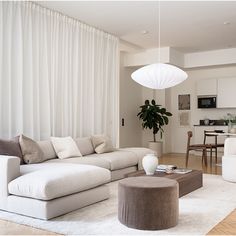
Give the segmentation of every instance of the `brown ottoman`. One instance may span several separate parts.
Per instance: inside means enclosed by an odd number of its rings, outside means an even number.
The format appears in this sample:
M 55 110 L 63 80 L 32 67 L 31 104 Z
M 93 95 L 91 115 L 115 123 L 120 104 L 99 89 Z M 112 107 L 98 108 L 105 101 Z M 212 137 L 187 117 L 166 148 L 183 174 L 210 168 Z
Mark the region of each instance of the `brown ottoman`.
M 178 198 L 179 196 L 179 189 L 177 181 L 161 177 L 149 177 L 146 176 L 142 177 L 133 177 L 124 179 L 119 182 L 118 189 L 118 218 L 121 223 L 129 227 L 144 230 L 157 230 L 164 229 L 176 226 L 178 222 L 179 206 Z

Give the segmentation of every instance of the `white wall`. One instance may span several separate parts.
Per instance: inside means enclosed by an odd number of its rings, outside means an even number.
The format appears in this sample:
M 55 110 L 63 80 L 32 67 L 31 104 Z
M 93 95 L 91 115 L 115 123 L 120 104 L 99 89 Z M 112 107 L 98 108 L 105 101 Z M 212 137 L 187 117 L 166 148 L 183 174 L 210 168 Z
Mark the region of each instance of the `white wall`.
M 201 80 L 213 78 L 236 77 L 236 66 L 224 66 L 226 67 L 210 68 L 205 68 L 190 70 L 186 71 L 189 77 L 186 81 L 172 88 L 171 89 L 171 97 L 167 97 L 171 102 L 171 112 L 173 113 L 173 117 L 171 120 L 171 134 L 169 138 L 171 138 L 171 152 L 183 153 L 186 151 L 186 147 L 187 131 L 189 130 L 193 130 L 193 124 L 199 124 L 199 120 L 204 118 L 215 119 L 220 119 L 224 117 L 228 112 L 236 114 L 236 109 L 197 109 L 197 103 L 196 84 L 198 80 Z M 191 123 L 190 127 L 179 127 L 178 114 L 179 114 L 178 107 L 178 94 L 191 94 L 191 107 L 190 114 L 191 118 Z
M 170 119 L 170 124 L 166 127 L 163 140 L 164 144 L 164 152 L 167 153 L 171 152 L 180 153 L 185 153 L 186 148 L 187 130 L 193 130 L 195 124 L 199 124 L 199 120 L 204 118 L 215 119 L 222 119 L 228 112 L 236 114 L 236 109 L 197 109 L 197 105 L 196 84 L 198 80 L 204 80 L 214 78 L 236 77 L 236 65 L 209 67 L 204 67 L 186 70 L 189 76 L 187 80 L 181 84 L 169 89 L 163 90 L 156 90 L 155 92 L 151 89 L 143 87 L 133 81 L 130 76 L 132 72 L 139 68 L 137 67 L 123 67 L 123 53 L 121 57 L 120 84 L 120 147 L 131 146 L 141 146 L 148 147 L 148 141 L 152 141 L 153 137 L 151 130 L 142 130 L 141 125 L 141 121 L 138 120 L 137 114 L 139 111 L 139 107 L 146 99 L 150 100 L 154 98 L 158 104 L 162 105 L 174 115 Z M 191 94 L 190 127 L 180 127 L 179 123 L 178 98 L 179 94 Z M 125 126 L 121 127 L 121 117 L 125 118 Z
M 120 147 L 141 146 L 142 133 L 141 125 L 138 119 L 137 115 L 139 110 L 139 106 L 141 105 L 142 101 L 142 87 L 131 79 L 131 73 L 137 69 L 135 68 L 129 68 L 123 67 L 123 60 L 125 54 L 121 53 L 120 62 L 120 123 L 119 128 L 120 126 L 119 134 L 120 138 Z M 122 126 L 121 123 L 122 118 L 124 118 L 124 122 L 125 126 Z
M 211 66 L 223 66 L 232 64 L 236 64 L 236 48 L 221 49 L 217 50 L 206 51 L 191 53 L 183 53 L 176 50 L 170 47 L 164 47 L 162 48 L 155 48 L 144 50 L 140 52 L 128 53 L 126 54 L 124 60 L 124 64 L 126 67 L 139 66 L 160 62 L 165 63 L 169 63 L 186 69 L 193 68 Z M 157 56 L 160 55 L 160 58 Z

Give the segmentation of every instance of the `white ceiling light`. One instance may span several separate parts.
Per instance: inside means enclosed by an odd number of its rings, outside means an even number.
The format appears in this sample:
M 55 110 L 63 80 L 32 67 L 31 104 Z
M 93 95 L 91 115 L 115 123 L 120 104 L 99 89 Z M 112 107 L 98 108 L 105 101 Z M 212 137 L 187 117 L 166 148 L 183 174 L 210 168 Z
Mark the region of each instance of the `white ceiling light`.
M 159 63 L 155 63 L 157 64 L 153 64 L 146 66 L 145 66 L 137 70 L 131 74 L 132 79 L 143 86 L 153 89 L 163 89 L 167 88 L 172 87 L 182 82 L 187 79 L 188 76 L 186 72 L 175 66 L 167 64 Z M 161 30 L 160 23 L 160 0 L 158 2 L 158 15 L 159 17 L 158 22 L 158 26 L 159 50 L 160 48 L 160 28 Z M 158 55 L 159 60 L 158 60 L 160 63 L 160 49 Z
M 177 67 L 176 67 L 172 65 L 160 63 L 156 63 L 158 64 L 152 64 L 141 68 L 132 73 L 131 78 L 135 81 L 143 86 L 153 89 L 163 89 L 171 87 L 176 85 L 184 81 L 188 77 L 187 73 Z

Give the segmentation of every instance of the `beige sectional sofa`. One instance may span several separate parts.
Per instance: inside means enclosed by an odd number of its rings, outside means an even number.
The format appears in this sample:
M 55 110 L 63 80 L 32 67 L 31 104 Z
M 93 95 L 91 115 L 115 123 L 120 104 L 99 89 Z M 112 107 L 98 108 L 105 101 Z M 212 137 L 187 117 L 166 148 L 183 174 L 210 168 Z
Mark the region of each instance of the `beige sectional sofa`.
M 142 160 L 143 156 L 149 153 L 154 153 L 150 149 L 142 148 L 126 148 L 118 149 L 113 152 L 98 154 L 95 153 L 90 138 L 79 138 L 75 140 L 83 156 L 64 159 L 58 159 L 50 141 L 42 141 L 38 142 L 47 160 L 41 163 L 20 165 L 20 161 L 18 157 L 0 156 L 0 209 L 41 219 L 49 219 L 69 212 L 77 209 L 109 198 L 109 189 L 106 183 L 123 178 L 125 174 L 135 171 L 142 168 Z

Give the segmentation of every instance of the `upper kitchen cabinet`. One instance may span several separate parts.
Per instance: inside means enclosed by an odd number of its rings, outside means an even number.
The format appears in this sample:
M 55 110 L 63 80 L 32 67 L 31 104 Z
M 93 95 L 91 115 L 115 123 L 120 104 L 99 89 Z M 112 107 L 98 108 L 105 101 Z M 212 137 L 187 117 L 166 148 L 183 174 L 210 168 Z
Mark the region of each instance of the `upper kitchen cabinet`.
M 199 80 L 197 83 L 197 96 L 201 96 L 216 95 L 217 93 L 217 79 L 209 79 L 205 80 Z
M 218 81 L 217 90 L 217 108 L 235 108 L 236 106 L 236 78 L 222 78 L 217 80 Z

